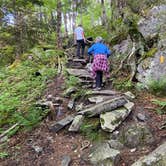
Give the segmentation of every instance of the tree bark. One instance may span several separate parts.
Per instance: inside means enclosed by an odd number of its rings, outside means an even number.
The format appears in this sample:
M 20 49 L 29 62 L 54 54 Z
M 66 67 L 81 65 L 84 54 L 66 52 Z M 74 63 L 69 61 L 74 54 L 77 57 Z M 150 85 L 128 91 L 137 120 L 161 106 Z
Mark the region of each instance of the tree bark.
M 62 38 L 61 31 L 62 17 L 61 16 L 62 12 L 61 14 L 62 9 L 62 5 L 61 0 L 58 0 L 57 3 L 57 26 L 56 30 L 57 36 L 57 42 L 56 40 L 58 48 L 62 48 Z
M 107 19 L 105 5 L 104 0 L 101 0 L 102 14 L 102 19 L 101 19 L 103 27 L 105 24 L 106 26 Z

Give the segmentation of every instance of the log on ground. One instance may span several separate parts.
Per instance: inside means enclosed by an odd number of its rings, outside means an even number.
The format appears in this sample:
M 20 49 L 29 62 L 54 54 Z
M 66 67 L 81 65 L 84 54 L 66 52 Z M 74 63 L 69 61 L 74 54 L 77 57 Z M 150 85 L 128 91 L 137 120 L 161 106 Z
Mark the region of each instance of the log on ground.
M 86 116 L 91 117 L 98 115 L 104 112 L 108 112 L 112 110 L 122 106 L 128 102 L 126 98 L 122 97 L 118 97 L 118 98 L 113 99 L 105 101 L 106 102 L 99 103 L 92 107 L 91 107 L 79 112 L 78 114 L 81 114 Z

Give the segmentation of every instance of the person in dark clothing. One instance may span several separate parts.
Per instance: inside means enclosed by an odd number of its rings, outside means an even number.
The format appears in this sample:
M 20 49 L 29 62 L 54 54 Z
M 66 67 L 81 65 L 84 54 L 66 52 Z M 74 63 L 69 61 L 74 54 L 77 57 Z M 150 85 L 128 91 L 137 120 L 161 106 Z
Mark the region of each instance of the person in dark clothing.
M 84 56 L 85 45 L 86 41 L 84 34 L 84 28 L 83 30 L 82 25 L 77 25 L 79 26 L 75 29 L 74 34 L 74 39 L 76 44 L 77 42 L 77 50 L 76 54 L 78 58 L 80 58 Z M 81 50 L 81 54 L 80 52 Z
M 96 38 L 96 43 L 91 46 L 88 50 L 88 55 L 92 55 L 94 56 L 92 66 L 92 76 L 96 81 L 96 90 L 100 90 L 102 85 L 103 79 L 102 81 L 103 75 L 103 71 L 105 75 L 106 73 L 106 77 L 109 78 L 109 69 L 108 60 L 107 60 L 108 58 L 111 54 L 111 52 L 109 48 L 104 44 L 103 45 L 103 41 L 102 36 L 101 38 L 100 36 Z

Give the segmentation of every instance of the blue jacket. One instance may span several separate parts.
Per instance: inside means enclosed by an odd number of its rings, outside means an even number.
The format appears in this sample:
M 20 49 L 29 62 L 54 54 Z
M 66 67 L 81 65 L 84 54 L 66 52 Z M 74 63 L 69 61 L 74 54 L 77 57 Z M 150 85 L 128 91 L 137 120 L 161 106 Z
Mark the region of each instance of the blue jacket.
M 94 56 L 98 54 L 102 54 L 107 56 L 107 58 L 111 55 L 111 51 L 109 49 L 105 44 L 99 42 L 94 44 L 88 49 L 88 55 L 89 55 L 93 54 Z

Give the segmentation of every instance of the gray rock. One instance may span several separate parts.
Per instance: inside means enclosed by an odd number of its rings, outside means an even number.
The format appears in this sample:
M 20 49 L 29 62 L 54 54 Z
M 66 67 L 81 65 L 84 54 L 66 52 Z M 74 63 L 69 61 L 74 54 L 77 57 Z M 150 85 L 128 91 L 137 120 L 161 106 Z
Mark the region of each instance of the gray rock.
M 71 94 L 76 92 L 77 91 L 76 87 L 71 87 L 67 89 L 65 93 L 65 96 L 70 96 Z
M 68 109 L 73 109 L 74 107 L 74 105 L 75 101 L 73 99 L 69 101 L 68 106 L 67 104 Z
M 84 59 L 73 59 L 73 62 L 79 62 L 83 64 L 86 64 L 86 60 Z
M 136 79 L 137 77 L 138 81 L 144 84 L 147 88 L 151 80 L 159 80 L 166 77 L 166 47 L 165 49 L 161 51 L 159 50 L 156 52 L 153 58 L 147 58 L 144 60 L 139 64 L 137 69 L 138 73 L 136 75 Z M 161 54 L 165 59 L 163 63 L 160 63 L 160 58 Z
M 138 24 L 138 28 L 139 30 L 147 41 L 150 40 L 154 40 L 152 39 L 156 36 L 158 36 L 158 45 L 156 45 L 157 52 L 152 55 L 153 57 L 146 58 L 145 60 L 144 60 L 139 64 L 137 69 L 138 73 L 136 75 L 136 79 L 137 77 L 138 81 L 145 85 L 145 86 L 147 89 L 149 85 L 149 81 L 153 79 L 154 80 L 158 80 L 166 77 L 166 38 L 165 34 L 166 24 L 166 5 L 159 5 L 161 6 L 156 6 L 151 9 L 147 15 L 146 18 L 140 20 Z M 164 62 L 160 61 L 160 57 L 163 56 L 164 58 Z
M 58 104 L 62 104 L 63 102 L 63 98 L 59 97 L 55 97 L 53 100 L 54 102 Z
M 111 148 L 115 149 L 120 150 L 124 148 L 124 145 L 117 140 L 109 140 L 108 142 Z
M 145 114 L 139 113 L 138 112 L 137 116 L 136 116 L 139 121 L 144 121 L 142 122 L 146 121 L 147 118 L 146 118 Z
M 58 132 L 60 130 L 64 127 L 72 122 L 74 118 L 74 115 L 70 115 L 65 118 L 59 121 L 54 124 L 52 124 L 49 128 L 50 130 L 54 132 Z
M 69 129 L 69 131 L 72 131 L 77 132 L 79 130 L 84 118 L 84 116 L 82 115 L 77 115 L 74 119 Z
M 127 107 L 130 109 L 128 109 L 124 107 L 113 110 L 114 111 L 104 113 L 100 115 L 100 119 L 101 127 L 102 129 L 109 132 L 113 132 L 124 120 L 130 113 L 132 109 L 132 108 L 131 109 L 128 105 Z M 132 103 L 132 107 L 134 106 L 134 103 Z
M 143 124 L 133 124 L 131 125 L 126 127 L 121 134 L 120 139 L 123 144 L 124 142 L 124 145 L 130 148 L 133 148 L 145 145 L 146 144 L 150 145 L 151 144 L 155 141 L 154 140 L 153 136 L 151 132 L 148 128 L 148 127 Z
M 113 50 L 114 50 L 116 54 L 123 54 L 121 55 L 125 54 L 128 54 L 132 46 L 132 42 L 130 38 L 129 39 L 129 36 L 127 40 L 123 40 L 121 43 L 114 46 L 113 45 Z
M 8 140 L 8 136 L 3 136 L 5 137 L 0 138 L 0 143 L 6 142 Z
M 35 151 L 37 153 L 41 153 L 43 150 L 43 148 L 39 146 L 36 145 L 32 145 L 32 147 Z
M 107 98 L 103 96 L 95 96 L 93 97 L 89 97 L 88 100 L 92 103 L 99 103 L 104 101 L 110 98 L 111 97 L 107 97 Z
M 132 166 L 165 166 L 166 164 L 166 142 L 165 142 L 156 149 L 152 152 L 146 156 L 140 158 L 139 160 L 132 164 Z
M 138 28 L 140 32 L 141 32 L 145 39 L 151 39 L 162 31 L 164 29 L 162 28 L 166 23 L 166 5 L 162 5 L 160 6 L 156 6 L 151 9 L 147 15 L 146 18 L 141 19 L 138 23 Z
M 72 75 L 76 76 L 77 77 L 88 78 L 92 78 L 90 74 L 87 70 L 83 69 L 78 69 L 80 70 L 76 69 L 68 69 L 70 68 L 66 69 L 69 74 Z
M 75 109 L 78 113 L 78 111 L 82 111 L 84 107 L 84 104 L 83 106 L 84 103 L 80 103 L 80 104 L 75 106 Z
M 91 95 L 105 95 L 109 96 L 110 95 L 111 96 L 120 95 L 120 93 L 116 91 L 110 90 L 102 90 L 98 91 L 93 91 L 92 90 Z
M 62 157 L 61 166 L 69 166 L 71 162 L 71 160 L 70 156 L 66 155 Z
M 133 101 L 131 100 L 135 99 L 135 95 L 129 91 L 127 92 L 124 93 L 124 94 L 127 99 Z
M 100 143 L 96 145 L 97 146 L 92 147 L 91 152 L 89 155 L 89 158 L 90 162 L 96 166 L 112 166 L 117 165 L 118 162 L 120 158 L 120 152 L 117 150 L 110 148 L 110 147 L 108 143 Z
M 79 112 L 79 114 L 81 114 L 85 115 L 89 117 L 91 117 L 95 116 L 104 112 L 107 112 L 115 109 L 122 106 L 127 103 L 127 99 L 126 99 L 123 97 L 119 97 L 117 98 L 116 98 L 102 102 L 103 103 L 99 103 L 91 107 Z

